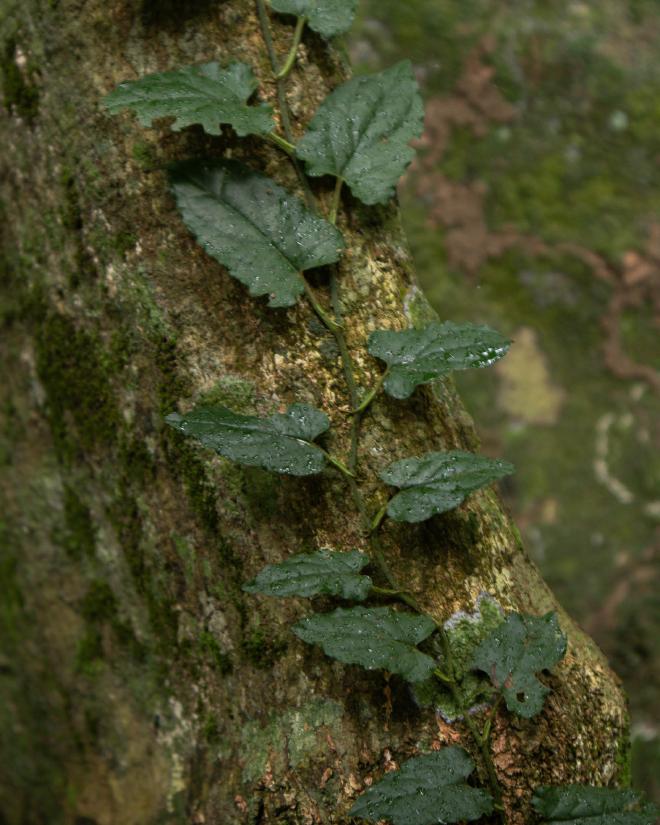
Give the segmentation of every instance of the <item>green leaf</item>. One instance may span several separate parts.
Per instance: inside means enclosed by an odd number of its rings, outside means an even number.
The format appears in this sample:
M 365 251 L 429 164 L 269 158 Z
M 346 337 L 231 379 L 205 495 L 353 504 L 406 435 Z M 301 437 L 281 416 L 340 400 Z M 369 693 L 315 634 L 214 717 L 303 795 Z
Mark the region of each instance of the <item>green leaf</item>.
M 401 675 L 410 682 L 420 681 L 428 677 L 435 667 L 433 659 L 416 649 L 416 645 L 433 633 L 436 624 L 427 616 L 398 612 L 388 607 L 372 608 L 356 607 L 348 609 L 339 608 L 331 613 L 310 616 L 297 623 L 292 630 L 304 641 L 321 646 L 327 655 L 346 663 L 358 664 L 367 669 L 384 669 Z
M 512 613 L 479 645 L 472 658 L 472 667 L 488 674 L 496 688 L 502 692 L 509 710 L 525 718 L 531 718 L 542 710 L 545 696 L 551 691 L 534 676 L 539 671 L 552 668 L 565 656 L 567 639 L 560 629 L 557 614 L 551 612 L 541 617 L 530 616 Z
M 327 595 L 360 601 L 366 598 L 372 587 L 372 578 L 358 573 L 369 564 L 369 557 L 359 551 L 341 552 L 322 550 L 315 553 L 297 555 L 279 564 L 269 565 L 258 574 L 254 581 L 244 586 L 243 591 L 281 597 L 293 596 L 310 597 L 318 595 Z
M 449 724 L 464 716 L 466 712 L 483 705 L 492 699 L 494 689 L 488 677 L 471 669 L 473 655 L 478 646 L 498 626 L 504 621 L 504 614 L 498 602 L 487 593 L 480 593 L 474 612 L 457 611 L 444 624 L 445 637 L 450 650 L 453 674 L 458 684 L 453 692 L 435 677 L 414 685 L 412 691 L 415 701 L 422 707 L 433 706 Z M 449 671 L 444 646 L 438 645 L 436 656 L 442 670 Z
M 315 475 L 321 472 L 325 465 L 325 454 L 311 442 L 330 427 L 326 414 L 306 404 L 292 404 L 285 414 L 275 414 L 267 418 L 236 414 L 223 406 L 200 406 L 183 416 L 176 413 L 168 415 L 165 420 L 168 424 L 186 435 L 194 437 L 205 446 L 242 465 L 261 467 L 274 472 L 299 476 Z
M 332 175 L 345 180 L 355 196 L 367 204 L 384 203 L 394 194 L 394 187 L 414 156 L 414 151 L 408 144 L 412 139 L 421 135 L 423 126 L 423 106 L 410 61 L 404 61 L 378 74 L 357 77 L 340 86 L 324 100 L 311 122 L 305 135 L 297 146 L 297 156 L 306 162 L 308 174 L 313 176 Z
M 434 753 L 410 759 L 398 771 L 390 772 L 379 782 L 370 787 L 354 804 L 349 815 L 373 821 L 388 820 L 395 825 L 432 825 L 476 820 L 493 812 L 493 799 L 486 791 L 469 786 L 465 781 L 474 770 L 474 763 L 462 748 L 451 746 Z
M 532 802 L 535 809 L 549 823 L 560 823 L 564 825 L 654 825 L 660 812 L 657 806 L 641 802 L 639 795 L 632 790 L 621 790 L 576 784 L 551 787 L 547 786 L 536 788 Z
M 304 288 L 302 271 L 336 262 L 343 247 L 342 236 L 329 222 L 307 210 L 302 202 L 270 179 L 234 161 L 219 161 L 203 163 L 192 161 L 177 166 L 171 173 L 171 183 L 183 220 L 209 255 L 227 267 L 231 275 L 247 285 L 253 296 L 270 295 L 269 305 L 273 307 L 292 306 Z
M 389 395 L 399 399 L 407 399 L 418 385 L 427 383 L 453 371 L 489 366 L 506 354 L 511 342 L 495 331 L 484 325 L 445 323 L 431 323 L 421 330 L 411 329 L 400 331 L 377 330 L 370 335 L 368 345 L 371 354 L 387 363 L 390 368 L 384 386 Z
M 268 105 L 247 106 L 247 101 L 257 89 L 258 82 L 249 66 L 240 62 L 234 62 L 224 69 L 216 62 L 186 67 L 178 70 L 148 75 L 135 81 L 122 83 L 104 99 L 104 105 L 113 114 L 128 108 L 136 113 L 141 124 L 148 127 L 157 118 L 174 117 L 171 128 L 177 131 L 194 124 L 200 124 L 208 134 L 217 135 L 221 134 L 220 124 L 230 124 L 239 136 L 269 133 L 273 128 L 272 108 Z
M 271 7 L 278 12 L 307 18 L 308 26 L 327 39 L 343 33 L 349 30 L 353 22 L 356 8 L 357 0 L 271 0 Z
M 514 472 L 513 465 L 501 460 L 496 460 L 462 451 L 429 452 L 421 458 L 409 458 L 395 462 L 379 475 L 385 483 L 402 489 L 389 502 L 387 513 L 393 520 L 413 523 L 423 521 L 434 515 L 450 510 L 460 505 L 471 492 Z

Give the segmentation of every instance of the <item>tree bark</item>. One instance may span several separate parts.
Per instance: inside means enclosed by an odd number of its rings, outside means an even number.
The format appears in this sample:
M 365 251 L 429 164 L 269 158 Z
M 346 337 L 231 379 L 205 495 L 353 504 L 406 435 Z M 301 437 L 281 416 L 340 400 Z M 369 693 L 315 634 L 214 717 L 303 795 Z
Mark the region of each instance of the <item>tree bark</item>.
M 198 248 L 177 215 L 163 172 L 168 161 L 201 154 L 241 157 L 295 190 L 295 174 L 281 154 L 256 139 L 209 138 L 197 130 L 142 129 L 133 116 L 109 118 L 99 100 L 120 81 L 200 61 L 240 59 L 252 65 L 274 103 L 275 91 L 252 0 L 177 3 L 163 0 L 0 0 L 2 48 L 2 352 L 0 570 L 0 822 L 10 825 L 192 823 L 339 823 L 366 782 L 418 752 L 459 740 L 473 751 L 461 725 L 450 725 L 414 705 L 403 683 L 329 660 L 291 635 L 290 624 L 310 609 L 301 601 L 279 601 L 245 595 L 240 587 L 266 564 L 319 547 L 364 548 L 364 538 L 343 478 L 332 472 L 304 481 L 237 467 L 185 441 L 163 424 L 163 415 L 205 398 L 247 412 L 271 413 L 294 401 L 310 402 L 331 414 L 333 453 L 348 453 L 348 402 L 335 343 L 303 301 L 289 311 L 267 309 Z M 385 552 L 394 572 L 437 620 L 473 608 L 480 593 L 489 592 L 505 607 L 538 614 L 557 608 L 569 640 L 569 654 L 548 681 L 553 689 L 541 717 L 527 722 L 500 712 L 495 723 L 494 754 L 512 824 L 529 821 L 530 789 L 538 784 L 577 781 L 602 784 L 626 780 L 627 716 L 618 682 L 594 645 L 557 606 L 492 491 L 484 491 L 458 510 L 418 526 L 385 525 Z M 350 246 L 339 271 L 346 328 L 361 387 L 370 387 L 378 373 L 363 344 L 375 326 L 401 328 L 433 314 L 416 285 L 396 206 L 369 209 L 347 198 L 340 224 Z M 363 422 L 359 483 L 374 511 L 383 501 L 376 473 L 392 460 L 434 449 L 479 448 L 474 429 L 449 380 L 402 403 L 380 397 Z M 347 70 L 338 53 L 307 32 L 288 88 L 297 131 Z M 277 50 L 285 55 L 293 32 L 289 20 L 273 20 Z M 314 187 L 324 198 L 331 195 L 323 180 Z M 327 301 L 327 284 L 319 274 L 318 288 Z

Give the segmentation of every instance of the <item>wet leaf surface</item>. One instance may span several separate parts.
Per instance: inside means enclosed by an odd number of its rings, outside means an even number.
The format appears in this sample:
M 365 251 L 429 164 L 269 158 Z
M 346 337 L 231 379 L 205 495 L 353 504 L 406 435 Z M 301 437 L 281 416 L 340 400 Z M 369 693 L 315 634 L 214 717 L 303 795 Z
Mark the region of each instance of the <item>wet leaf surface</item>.
M 488 674 L 496 688 L 502 692 L 509 710 L 525 718 L 531 718 L 542 710 L 545 696 L 551 691 L 537 679 L 536 674 L 557 664 L 565 656 L 567 640 L 560 628 L 556 612 L 540 617 L 512 613 L 477 647 L 472 660 L 472 667 Z
M 427 616 L 396 611 L 389 607 L 371 608 L 357 607 L 348 609 L 339 608 L 332 613 L 320 614 L 308 617 L 297 623 L 292 630 L 304 641 L 321 646 L 327 655 L 346 663 L 357 664 L 369 670 L 382 669 L 399 674 L 412 683 L 429 677 L 435 666 L 434 660 L 414 647 L 432 634 L 435 628 L 434 622 Z
M 231 275 L 247 285 L 253 296 L 268 295 L 270 307 L 292 306 L 305 287 L 300 272 L 337 261 L 344 245 L 341 235 L 329 222 L 307 210 L 303 203 L 269 178 L 235 161 L 198 162 L 192 161 L 178 166 L 171 172 L 171 185 L 184 221 L 206 252 L 228 268 Z
M 274 472 L 299 476 L 315 475 L 321 472 L 325 465 L 325 457 L 322 451 L 311 442 L 330 427 L 326 414 L 305 404 L 294 404 L 283 414 L 276 414 L 266 418 L 237 414 L 222 406 L 204 406 L 196 408 L 186 415 L 170 414 L 166 419 L 168 424 L 181 432 L 198 440 L 205 446 L 242 465 L 260 467 Z
M 368 344 L 369 352 L 386 363 L 391 368 L 383 386 L 387 393 L 398 399 L 407 399 L 417 386 L 436 379 L 453 371 L 490 366 L 505 355 L 511 342 L 499 333 L 484 325 L 445 323 L 432 323 L 420 330 L 412 329 L 401 331 L 377 330 L 370 335 Z
M 423 124 L 423 106 L 410 61 L 404 61 L 378 74 L 357 77 L 340 86 L 323 101 L 296 149 L 298 156 L 306 162 L 308 174 L 313 176 L 332 175 L 343 179 L 357 198 L 368 204 L 384 203 L 393 196 L 396 184 L 415 154 L 408 143 L 421 135 Z
M 306 18 L 309 26 L 324 37 L 329 38 L 346 32 L 352 25 L 358 0 L 271 0 L 271 6 L 275 11 Z
M 282 597 L 292 596 L 309 597 L 320 595 L 327 595 L 360 601 L 366 598 L 372 587 L 372 579 L 359 573 L 369 562 L 369 558 L 359 551 L 339 552 L 328 550 L 321 550 L 315 553 L 297 555 L 279 564 L 270 565 L 260 572 L 254 580 L 242 588 L 247 592 Z
M 416 523 L 459 506 L 470 493 L 514 472 L 513 466 L 507 462 L 460 451 L 426 453 L 422 458 L 409 458 L 395 462 L 379 475 L 385 483 L 402 489 L 390 500 L 387 511 L 389 517 L 397 521 Z
M 386 820 L 396 825 L 435 825 L 443 822 L 450 823 L 475 820 L 492 812 L 493 806 L 492 798 L 486 791 L 469 786 L 465 781 L 474 770 L 474 763 L 462 748 L 451 746 L 440 751 L 408 760 L 400 770 L 389 773 L 365 792 L 352 807 L 350 815 L 373 821 Z
M 208 134 L 217 135 L 221 133 L 220 124 L 230 124 L 239 136 L 269 133 L 273 128 L 272 108 L 267 104 L 247 105 L 247 101 L 257 89 L 258 82 L 249 66 L 240 62 L 234 62 L 224 69 L 216 62 L 187 67 L 173 71 L 151 74 L 137 80 L 124 82 L 104 98 L 104 105 L 113 114 L 128 108 L 136 113 L 141 124 L 148 127 L 156 119 L 166 117 L 174 118 L 171 128 L 176 131 L 191 125 L 200 124 Z

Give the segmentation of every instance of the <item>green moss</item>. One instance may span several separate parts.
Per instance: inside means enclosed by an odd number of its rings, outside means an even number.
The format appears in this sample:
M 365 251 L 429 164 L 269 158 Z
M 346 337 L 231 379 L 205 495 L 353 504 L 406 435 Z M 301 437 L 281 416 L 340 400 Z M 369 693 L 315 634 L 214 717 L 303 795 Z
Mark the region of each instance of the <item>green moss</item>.
M 254 413 L 255 389 L 254 384 L 239 377 L 228 374 L 220 379 L 215 386 L 199 397 L 199 404 L 218 405 L 225 406 L 239 413 Z
M 82 637 L 77 643 L 75 657 L 75 670 L 82 675 L 92 678 L 98 675 L 101 671 L 103 667 L 103 642 L 101 630 L 96 627 L 86 629 Z
M 111 241 L 111 247 L 116 253 L 122 257 L 126 255 L 126 253 L 135 247 L 138 239 L 134 233 L 129 231 L 121 231 L 112 236 Z
M 0 637 L 6 650 L 8 645 L 18 642 L 20 637 L 19 626 L 19 621 L 23 613 L 23 597 L 18 582 L 18 557 L 8 527 L 0 520 L 0 544 L 3 548 L 0 558 Z
M 162 441 L 168 466 L 173 475 L 184 485 L 192 510 L 199 520 L 203 529 L 210 535 L 217 535 L 219 531 L 219 519 L 216 507 L 216 492 L 208 481 L 203 461 L 198 456 L 194 447 L 175 431 L 165 428 L 162 434 Z
M 61 207 L 60 214 L 62 225 L 74 247 L 73 266 L 69 273 L 69 285 L 74 289 L 84 283 L 96 278 L 97 271 L 83 238 L 83 218 L 78 189 L 76 173 L 73 169 L 65 165 L 60 172 L 59 183 L 62 190 Z
M 76 666 L 79 671 L 91 676 L 98 674 L 100 663 L 105 657 L 103 642 L 103 630 L 106 626 L 111 629 L 113 638 L 119 646 L 135 659 L 140 661 L 144 659 L 145 652 L 130 626 L 120 618 L 117 599 L 108 583 L 102 580 L 94 580 L 91 584 L 80 606 L 80 611 L 85 623 L 85 631 L 78 645 L 76 655 Z
M 16 114 L 31 123 L 38 113 L 39 99 L 39 90 L 33 81 L 34 75 L 34 69 L 21 70 L 16 62 L 17 52 L 17 40 L 13 37 L 6 40 L 0 54 L 0 73 L 2 77 L 4 107 L 11 113 Z
M 143 518 L 131 486 L 124 480 L 119 493 L 109 511 L 110 520 L 115 530 L 135 588 L 146 604 L 151 629 L 156 650 L 162 653 L 169 653 L 177 647 L 178 616 L 173 606 L 173 600 L 163 587 L 159 577 L 155 575 L 149 564 L 145 553 L 143 531 Z M 177 583 L 174 573 L 167 580 L 173 583 Z
M 189 384 L 179 371 L 176 340 L 166 335 L 161 335 L 156 342 L 156 350 L 154 356 L 155 363 L 161 373 L 161 379 L 158 386 L 159 411 L 164 416 L 175 410 L 180 399 L 186 396 Z
M 131 152 L 133 158 L 140 167 L 146 172 L 153 171 L 159 167 L 156 147 L 144 140 L 138 140 L 133 144 Z
M 279 476 L 258 468 L 242 468 L 242 491 L 248 503 L 253 514 L 261 518 L 271 518 L 280 512 L 280 504 L 279 493 L 282 482 Z
M 277 660 L 283 656 L 288 646 L 288 642 L 283 639 L 276 639 L 267 635 L 262 628 L 258 627 L 249 631 L 244 638 L 242 642 L 242 649 L 248 661 L 256 667 L 262 669 L 271 669 Z
M 37 372 L 46 392 L 48 417 L 59 458 L 69 460 L 78 453 L 89 453 L 101 446 L 106 448 L 114 443 L 121 421 L 112 384 L 112 379 L 99 339 L 94 335 L 77 328 L 72 320 L 63 315 L 53 314 L 46 316 L 35 334 Z
M 202 725 L 202 735 L 205 741 L 210 745 L 216 745 L 220 740 L 220 728 L 216 718 L 212 713 L 207 713 Z
M 143 439 L 138 436 L 125 436 L 120 444 L 119 453 L 119 461 L 127 481 L 131 484 L 142 486 L 154 478 L 155 470 L 155 463 Z
M 72 487 L 66 485 L 64 489 L 64 513 L 65 525 L 63 530 L 54 532 L 54 539 L 63 547 L 70 558 L 78 561 L 84 558 L 93 558 L 96 548 L 96 532 L 90 510 L 80 498 Z
M 232 670 L 232 663 L 230 658 L 227 654 L 223 652 L 216 638 L 209 631 L 204 631 L 199 635 L 198 642 L 198 648 L 204 659 L 223 675 L 229 674 Z
M 617 772 L 617 786 L 626 788 L 631 787 L 633 776 L 633 751 L 632 742 L 629 736 L 622 736 L 619 740 L 616 758 Z M 630 722 L 628 718 L 625 728 L 629 730 Z
M 173 542 L 177 552 L 183 563 L 183 568 L 187 586 L 190 588 L 194 586 L 196 569 L 196 555 L 194 549 L 186 538 L 175 534 L 172 536 Z
M 241 731 L 241 751 L 243 759 L 243 779 L 248 782 L 257 781 L 263 774 L 270 760 L 274 772 L 299 768 L 312 759 L 326 753 L 327 741 L 324 734 L 328 729 L 332 732 L 340 724 L 342 713 L 341 705 L 329 700 L 315 699 L 297 708 L 290 709 L 279 715 L 272 715 L 264 726 L 255 721 L 248 722 Z

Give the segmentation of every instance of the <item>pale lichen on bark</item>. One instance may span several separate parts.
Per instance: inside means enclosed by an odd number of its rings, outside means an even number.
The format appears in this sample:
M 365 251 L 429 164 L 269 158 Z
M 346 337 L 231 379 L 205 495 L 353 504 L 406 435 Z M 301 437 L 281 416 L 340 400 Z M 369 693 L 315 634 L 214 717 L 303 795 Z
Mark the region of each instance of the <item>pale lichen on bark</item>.
M 0 782 L 0 802 L 6 822 L 194 822 L 345 822 L 351 800 L 390 763 L 450 740 L 454 733 L 414 706 L 403 684 L 331 662 L 290 635 L 289 625 L 306 608 L 244 595 L 239 588 L 265 564 L 316 546 L 363 547 L 365 542 L 342 479 L 333 473 L 308 482 L 237 468 L 184 442 L 163 427 L 162 414 L 205 397 L 263 413 L 297 399 L 325 408 L 333 419 L 332 449 L 346 451 L 348 405 L 334 344 L 304 303 L 283 313 L 254 300 L 194 245 L 177 217 L 162 171 L 168 160 L 202 153 L 232 152 L 295 188 L 293 170 L 277 153 L 252 139 L 240 144 L 229 135 L 213 142 L 194 129 L 175 136 L 163 128 L 144 131 L 129 115 L 111 121 L 98 102 L 119 81 L 186 63 L 237 58 L 254 65 L 269 96 L 274 95 L 251 1 L 243 0 L 160 7 L 148 1 L 28 0 L 19 6 L 3 1 L 2 34 L 27 60 L 30 110 L 6 103 L 2 117 L 3 289 L 3 352 L 8 367 L 2 411 L 2 488 L 7 504 L 1 527 L 7 554 L 1 568 L 4 603 L 0 685 L 4 731 L 0 759 L 10 770 Z M 553 699 L 535 724 L 498 717 L 495 744 L 514 823 L 523 821 L 531 785 L 540 780 L 615 781 L 626 731 L 625 707 L 616 682 L 592 643 L 563 615 L 570 655 L 552 678 Z M 542 613 L 557 604 L 525 555 L 493 492 L 477 494 L 458 512 L 417 527 L 386 526 L 383 542 L 394 569 L 435 617 L 443 620 L 459 608 L 471 610 L 483 590 L 506 606 Z M 348 337 L 365 390 L 378 371 L 364 351 L 365 336 L 377 326 L 405 328 L 414 276 L 395 206 L 367 210 L 350 200 L 340 223 L 351 249 L 340 268 Z M 475 447 L 479 441 L 450 381 L 418 392 L 409 404 L 381 398 L 364 421 L 360 483 L 374 505 L 383 493 L 373 479 L 387 461 L 434 448 Z M 291 85 L 298 130 L 326 92 L 345 75 L 344 64 L 313 35 L 307 35 Z M 291 28 L 276 21 L 278 51 L 285 53 Z

